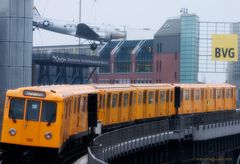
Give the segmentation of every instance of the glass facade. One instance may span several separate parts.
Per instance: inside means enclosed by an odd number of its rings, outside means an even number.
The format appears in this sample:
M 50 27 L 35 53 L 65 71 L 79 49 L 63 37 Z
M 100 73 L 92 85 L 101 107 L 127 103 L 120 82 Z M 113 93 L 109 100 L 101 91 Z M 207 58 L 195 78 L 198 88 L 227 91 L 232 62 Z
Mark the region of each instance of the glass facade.
M 136 72 L 153 72 L 153 40 L 146 40 L 144 44 L 143 44 L 141 49 L 136 55 Z
M 131 57 L 132 51 L 140 41 L 139 40 L 135 40 L 133 41 L 127 42 L 129 41 L 124 42 L 120 49 L 118 53 L 115 54 L 114 61 L 114 72 L 121 73 L 126 73 L 131 72 Z
M 110 60 L 110 58 L 111 52 L 119 42 L 117 41 L 111 41 L 105 46 L 107 47 L 103 47 L 105 48 L 100 52 L 99 56 L 100 56 L 102 60 L 106 61 L 110 61 L 108 62 L 111 63 Z M 99 68 L 99 73 L 109 73 L 111 72 L 110 67 L 110 63 L 109 65 L 105 67 Z
M 180 47 L 180 82 L 183 83 L 197 83 L 198 81 L 198 70 L 199 50 L 199 17 L 195 15 L 182 15 L 181 18 L 181 26 Z
M 237 85 L 237 106 L 239 109 L 240 105 L 240 23 L 232 23 L 230 27 L 231 27 L 231 33 L 238 34 L 238 62 L 229 62 L 227 65 L 227 81 L 232 84 Z

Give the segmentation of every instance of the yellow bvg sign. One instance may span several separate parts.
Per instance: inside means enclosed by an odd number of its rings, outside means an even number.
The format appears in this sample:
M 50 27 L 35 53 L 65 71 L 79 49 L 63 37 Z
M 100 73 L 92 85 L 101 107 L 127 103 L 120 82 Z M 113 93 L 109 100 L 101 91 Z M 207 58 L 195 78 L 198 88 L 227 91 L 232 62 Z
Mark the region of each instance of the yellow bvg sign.
M 213 35 L 212 36 L 212 60 L 227 61 L 238 61 L 238 35 L 236 34 L 221 34 L 219 35 L 215 34 Z

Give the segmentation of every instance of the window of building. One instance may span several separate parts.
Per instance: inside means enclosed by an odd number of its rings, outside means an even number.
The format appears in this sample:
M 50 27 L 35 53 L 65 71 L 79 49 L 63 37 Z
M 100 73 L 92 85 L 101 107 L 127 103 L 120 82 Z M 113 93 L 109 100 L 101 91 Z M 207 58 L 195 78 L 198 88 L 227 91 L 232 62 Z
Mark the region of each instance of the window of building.
M 161 53 L 162 51 L 162 44 L 161 43 L 157 43 L 157 53 Z

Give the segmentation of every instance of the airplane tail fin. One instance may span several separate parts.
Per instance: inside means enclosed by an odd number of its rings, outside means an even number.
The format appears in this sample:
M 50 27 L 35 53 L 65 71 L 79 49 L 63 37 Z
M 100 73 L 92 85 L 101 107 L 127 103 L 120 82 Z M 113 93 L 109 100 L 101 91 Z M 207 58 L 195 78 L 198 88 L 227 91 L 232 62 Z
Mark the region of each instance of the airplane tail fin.
M 35 6 L 33 6 L 33 20 L 41 20 L 42 18 L 40 14 Z

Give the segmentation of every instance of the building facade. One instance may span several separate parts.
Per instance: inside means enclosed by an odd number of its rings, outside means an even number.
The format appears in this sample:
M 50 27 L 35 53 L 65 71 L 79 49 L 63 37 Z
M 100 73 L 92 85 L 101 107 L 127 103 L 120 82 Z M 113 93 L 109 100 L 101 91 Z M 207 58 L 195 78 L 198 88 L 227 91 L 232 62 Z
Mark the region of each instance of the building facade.
M 198 73 L 199 53 L 199 17 L 193 14 L 186 14 L 181 16 L 181 30 L 180 51 L 180 82 L 183 83 L 197 83 L 198 81 Z
M 96 76 L 96 83 L 175 83 L 179 82 L 179 72 L 180 50 L 180 43 L 181 21 L 178 17 L 174 19 L 168 19 L 160 29 L 156 33 L 154 36 L 154 39 L 148 40 L 139 40 L 115 41 L 109 42 L 106 46 L 101 49 L 99 53 L 100 57 L 109 60 L 109 66 L 105 68 L 100 68 L 99 72 Z

